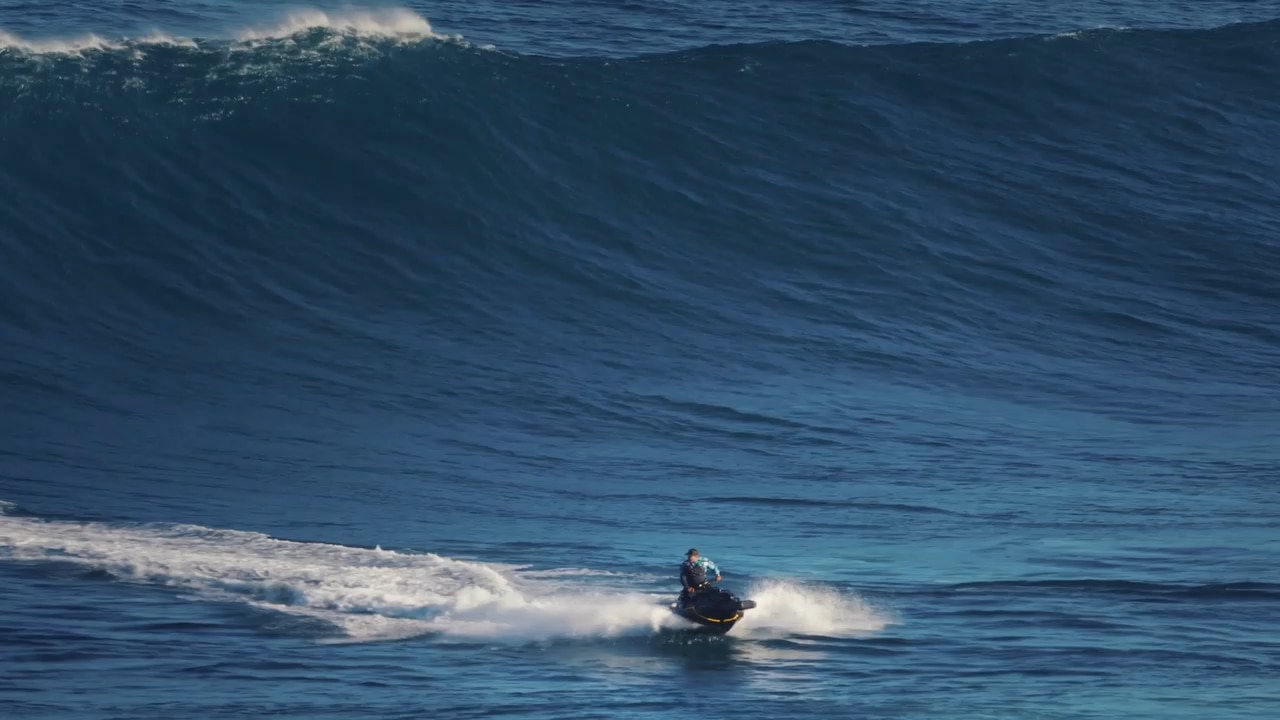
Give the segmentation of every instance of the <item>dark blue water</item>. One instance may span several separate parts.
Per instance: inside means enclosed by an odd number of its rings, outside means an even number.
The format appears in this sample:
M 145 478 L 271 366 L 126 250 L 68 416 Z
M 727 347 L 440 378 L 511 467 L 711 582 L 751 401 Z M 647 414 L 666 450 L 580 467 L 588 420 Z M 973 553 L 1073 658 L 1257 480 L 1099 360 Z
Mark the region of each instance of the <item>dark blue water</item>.
M 467 718 L 867 717 L 884 718 L 1263 718 L 1280 714 L 1280 466 L 1280 16 L 1273 3 L 804 2 L 446 3 L 359 10 L 230 2 L 0 3 L 0 716 L 18 718 Z M 717 561 L 727 587 L 759 603 L 726 637 L 697 636 L 667 611 L 688 546 Z

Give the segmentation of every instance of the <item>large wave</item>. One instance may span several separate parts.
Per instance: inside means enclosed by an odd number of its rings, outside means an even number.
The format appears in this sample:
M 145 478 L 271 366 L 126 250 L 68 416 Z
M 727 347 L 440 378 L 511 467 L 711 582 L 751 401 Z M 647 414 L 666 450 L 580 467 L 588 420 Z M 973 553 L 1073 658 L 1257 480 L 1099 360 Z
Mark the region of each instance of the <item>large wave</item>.
M 5 257 L 0 320 L 29 368 L 69 351 L 137 359 L 157 352 L 155 341 L 197 326 L 211 345 L 287 336 L 292 344 L 335 330 L 356 342 L 391 348 L 425 328 L 456 343 L 432 351 L 460 355 L 514 345 L 619 363 L 619 348 L 671 343 L 690 357 L 715 358 L 730 345 L 751 347 L 758 365 L 826 378 L 834 365 L 874 373 L 880 381 L 995 387 L 1048 402 L 1152 418 L 1198 404 L 1184 382 L 1229 369 L 1214 393 L 1240 419 L 1268 410 L 1251 397 L 1273 377 L 1280 337 L 1272 310 L 1280 286 L 1276 174 L 1280 110 L 1265 69 L 1276 63 L 1275 22 L 1191 31 L 1098 31 L 961 44 L 919 43 L 865 47 L 810 41 L 732 45 L 626 58 L 551 58 L 488 50 L 439 36 L 417 14 L 310 14 L 209 38 L 7 40 L 0 62 L 0 250 Z M 1118 402 L 1121 388 L 1140 388 L 1145 398 Z

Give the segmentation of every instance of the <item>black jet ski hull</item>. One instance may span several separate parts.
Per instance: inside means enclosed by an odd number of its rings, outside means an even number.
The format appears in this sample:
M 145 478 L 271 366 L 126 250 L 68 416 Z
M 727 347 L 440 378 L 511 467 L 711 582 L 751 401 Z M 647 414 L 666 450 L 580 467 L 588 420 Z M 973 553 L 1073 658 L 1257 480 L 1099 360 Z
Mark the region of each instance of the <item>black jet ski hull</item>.
M 698 625 L 710 632 L 718 634 L 726 633 L 742 618 L 745 611 L 756 607 L 756 601 L 741 600 L 728 591 L 718 588 L 707 588 L 698 592 L 684 604 L 677 602 L 670 605 L 673 614 Z

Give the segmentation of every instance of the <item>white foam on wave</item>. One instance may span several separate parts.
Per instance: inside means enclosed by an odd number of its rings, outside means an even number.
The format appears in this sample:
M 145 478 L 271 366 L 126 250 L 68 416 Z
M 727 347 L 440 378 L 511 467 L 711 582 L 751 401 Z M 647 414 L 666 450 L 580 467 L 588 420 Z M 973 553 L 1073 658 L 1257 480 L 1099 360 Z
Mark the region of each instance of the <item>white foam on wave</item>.
M 73 37 L 40 39 L 26 38 L 0 29 L 0 51 L 7 50 L 39 55 L 46 54 L 80 55 L 89 51 L 113 51 L 129 49 L 137 50 L 149 46 L 175 46 L 195 49 L 199 47 L 195 39 L 155 31 L 143 36 L 132 38 L 126 36 L 110 39 L 95 33 L 89 33 Z
M 0 50 L 12 50 L 35 54 L 78 54 L 91 50 L 115 50 L 125 48 L 125 40 L 112 41 L 91 33 L 69 38 L 29 39 L 5 31 L 0 28 Z
M 431 634 L 447 640 L 523 641 L 641 635 L 689 626 L 666 608 L 673 594 L 654 594 L 627 588 L 645 577 L 572 568 L 532 571 L 515 566 L 456 559 L 430 553 L 413 553 L 281 540 L 255 532 L 217 530 L 191 525 L 125 525 L 55 521 L 0 514 L 0 560 L 66 562 L 109 573 L 120 580 L 180 588 L 198 600 L 239 602 L 292 615 L 323 620 L 340 631 L 335 641 L 355 642 L 395 639 Z M 745 594 L 759 603 L 733 632 L 749 636 L 797 633 L 836 636 L 882 628 L 886 622 L 854 597 L 786 582 L 766 582 Z
M 247 28 L 238 32 L 235 37 L 242 41 L 286 38 L 301 33 L 324 29 L 359 37 L 394 38 L 414 40 L 438 37 L 427 19 L 412 11 L 404 8 L 387 8 L 330 12 L 319 10 L 300 10 L 289 13 L 281 20 L 262 27 Z
M 254 45 L 266 41 L 288 40 L 304 33 L 326 30 L 340 37 L 353 37 L 366 40 L 387 39 L 410 42 L 432 39 L 460 40 L 458 36 L 443 35 L 435 32 L 426 18 L 406 8 L 385 8 L 330 11 L 305 9 L 292 11 L 279 18 L 233 30 L 222 40 L 211 38 L 203 40 L 156 31 L 140 37 L 121 36 L 113 38 L 97 33 L 87 33 L 72 37 L 35 39 L 25 37 L 0 29 L 0 51 L 8 50 L 31 54 L 62 54 L 79 55 L 89 51 L 108 51 L 166 45 L 195 49 L 207 42 L 216 45 L 230 44 L 234 48 Z
M 151 33 L 136 39 L 129 41 L 136 46 L 173 46 L 182 47 L 190 49 L 197 49 L 199 44 L 192 38 L 172 35 L 156 31 L 152 31 Z

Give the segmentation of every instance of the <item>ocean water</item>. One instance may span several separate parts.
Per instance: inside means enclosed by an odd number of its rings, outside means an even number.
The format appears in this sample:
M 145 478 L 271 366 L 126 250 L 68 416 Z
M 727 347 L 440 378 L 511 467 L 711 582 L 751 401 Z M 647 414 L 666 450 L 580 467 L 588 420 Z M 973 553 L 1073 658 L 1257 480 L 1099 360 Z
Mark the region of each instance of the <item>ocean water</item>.
M 1034 718 L 1038 719 L 1280 717 L 1280 5 L 1268 2 L 549 1 L 334 5 L 231 1 L 0 2 L 0 718 Z M 667 611 L 689 546 L 718 562 L 725 586 L 759 604 L 726 636 L 697 635 Z

